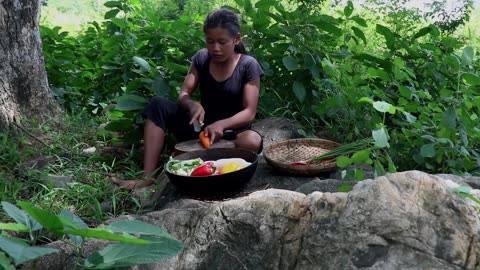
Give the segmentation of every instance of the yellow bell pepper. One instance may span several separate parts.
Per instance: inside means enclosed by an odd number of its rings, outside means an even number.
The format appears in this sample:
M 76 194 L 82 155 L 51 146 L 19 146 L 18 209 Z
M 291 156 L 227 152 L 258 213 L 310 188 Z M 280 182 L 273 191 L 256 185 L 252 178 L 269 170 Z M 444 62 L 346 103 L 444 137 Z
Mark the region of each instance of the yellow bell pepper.
M 227 163 L 220 171 L 220 174 L 223 174 L 233 172 L 241 169 L 245 167 L 236 162 L 229 162 L 231 163 Z

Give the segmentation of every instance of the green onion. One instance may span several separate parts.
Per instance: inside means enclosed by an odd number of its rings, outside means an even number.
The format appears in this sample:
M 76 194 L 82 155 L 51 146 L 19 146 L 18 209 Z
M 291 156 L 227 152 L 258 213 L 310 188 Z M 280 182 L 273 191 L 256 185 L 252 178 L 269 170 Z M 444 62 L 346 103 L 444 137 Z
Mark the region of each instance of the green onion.
M 367 148 L 373 146 L 374 140 L 371 138 L 367 138 L 369 139 L 365 139 L 346 144 L 340 146 L 326 153 L 316 157 L 314 157 L 307 161 L 308 164 L 321 162 L 323 160 L 330 159 L 334 158 L 338 156 L 343 156 L 352 154 Z

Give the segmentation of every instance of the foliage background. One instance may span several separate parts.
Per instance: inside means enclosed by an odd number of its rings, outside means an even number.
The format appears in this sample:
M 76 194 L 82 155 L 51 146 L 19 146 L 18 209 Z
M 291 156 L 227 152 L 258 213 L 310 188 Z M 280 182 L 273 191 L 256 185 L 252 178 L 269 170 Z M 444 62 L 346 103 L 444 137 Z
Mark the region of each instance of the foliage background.
M 373 161 L 380 175 L 388 167 L 390 171 L 416 169 L 464 174 L 476 173 L 478 168 L 478 137 L 475 123 L 478 117 L 478 68 L 476 28 L 468 18 L 475 18 L 476 10 L 448 23 L 429 22 L 428 18 L 411 9 L 402 8 L 406 1 L 365 1 L 363 5 L 342 1 L 298 1 L 282 2 L 267 0 L 252 2 L 248 0 L 222 1 L 205 4 L 192 1 L 105 1 L 106 10 L 102 20 L 91 22 L 74 35 L 68 34 L 58 27 L 42 26 L 45 56 L 51 86 L 60 103 L 70 112 L 85 111 L 94 115 L 105 114 L 109 121 L 106 129 L 121 133 L 125 142 L 140 144 L 142 120 L 139 113 L 151 96 L 160 95 L 175 99 L 189 65 L 189 59 L 203 44 L 201 26 L 205 13 L 226 4 L 236 10 L 243 20 L 243 36 L 249 50 L 260 62 L 265 70 L 258 118 L 280 116 L 291 118 L 303 124 L 307 134 L 314 134 L 320 130 L 328 130 L 329 134 L 343 143 L 371 136 L 375 138 L 377 147 L 384 148 Z M 81 2 L 94 8 L 99 5 L 97 1 Z M 464 10 L 471 10 L 473 3 L 466 1 Z M 107 109 L 109 104 L 116 104 L 113 110 Z M 273 113 L 265 108 L 277 108 Z M 383 102 L 385 106 L 379 107 L 377 102 Z

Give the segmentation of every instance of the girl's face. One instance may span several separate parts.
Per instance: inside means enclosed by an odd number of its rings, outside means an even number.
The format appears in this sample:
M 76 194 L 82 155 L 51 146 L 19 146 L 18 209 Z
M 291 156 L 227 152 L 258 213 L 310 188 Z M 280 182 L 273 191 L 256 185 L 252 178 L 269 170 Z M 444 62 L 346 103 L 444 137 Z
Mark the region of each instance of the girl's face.
M 232 56 L 234 52 L 234 48 L 240 41 L 240 32 L 234 38 L 226 29 L 219 27 L 207 29 L 205 34 L 206 40 L 206 46 L 211 57 L 214 62 L 224 62 L 228 60 Z

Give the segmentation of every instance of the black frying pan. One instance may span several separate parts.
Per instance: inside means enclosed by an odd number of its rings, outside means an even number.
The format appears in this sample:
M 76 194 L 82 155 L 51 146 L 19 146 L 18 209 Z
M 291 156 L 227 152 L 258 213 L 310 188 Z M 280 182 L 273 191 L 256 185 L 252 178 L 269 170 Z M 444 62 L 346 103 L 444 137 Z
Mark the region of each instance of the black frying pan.
M 174 185 L 181 191 L 198 194 L 210 194 L 236 190 L 240 188 L 253 177 L 257 167 L 258 161 L 258 155 L 254 152 L 245 149 L 235 148 L 210 148 L 212 149 L 199 150 L 188 152 L 173 157 L 178 160 L 185 160 L 197 158 L 201 158 L 205 161 L 213 160 L 217 160 L 225 158 L 241 158 L 251 163 L 250 165 L 240 170 L 221 175 L 205 176 L 197 176 L 193 177 L 189 176 L 182 176 L 170 173 L 166 169 L 166 173 L 173 185 Z

